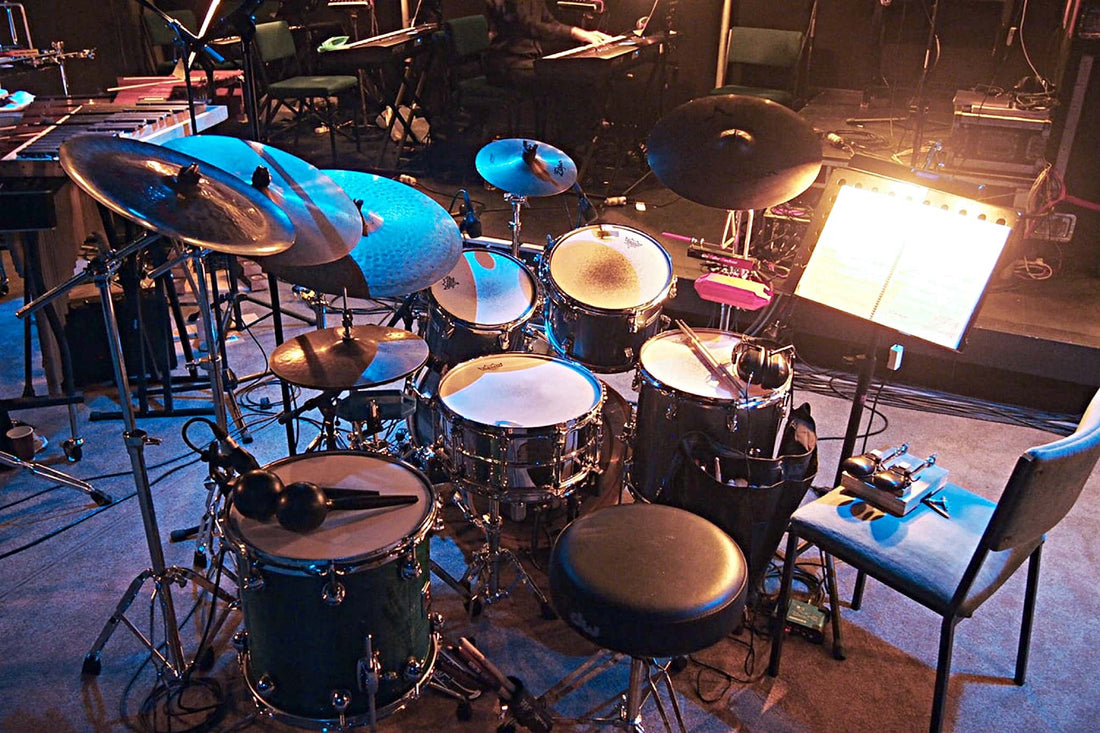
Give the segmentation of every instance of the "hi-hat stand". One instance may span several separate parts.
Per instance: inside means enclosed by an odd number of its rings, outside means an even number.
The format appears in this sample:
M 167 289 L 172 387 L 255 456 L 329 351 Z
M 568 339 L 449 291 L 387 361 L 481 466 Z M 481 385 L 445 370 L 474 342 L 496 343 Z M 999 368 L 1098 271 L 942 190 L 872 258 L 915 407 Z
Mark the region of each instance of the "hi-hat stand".
M 172 592 L 173 585 L 183 585 L 189 580 L 226 601 L 233 598 L 201 574 L 189 569 L 166 565 L 159 533 L 144 454 L 145 446 L 159 444 L 159 440 L 148 435 L 136 426 L 123 350 L 110 291 L 110 282 L 125 258 L 139 251 L 161 235 L 149 234 L 116 251 L 100 254 L 86 267 L 85 271 L 42 295 L 39 299 L 17 311 L 19 318 L 35 311 L 82 283 L 93 279 L 99 292 L 114 376 L 119 389 L 119 400 L 124 426 L 123 437 L 129 456 L 151 564 L 132 581 L 85 658 L 82 670 L 85 674 L 99 674 L 102 650 L 120 623 L 127 627 L 148 650 L 155 661 L 165 673 L 176 679 L 182 677 L 188 665 L 184 652 Z M 148 580 L 153 582 L 153 596 L 159 603 L 164 629 L 164 644 L 167 648 L 167 656 L 161 652 L 158 644 L 144 634 L 124 615 Z

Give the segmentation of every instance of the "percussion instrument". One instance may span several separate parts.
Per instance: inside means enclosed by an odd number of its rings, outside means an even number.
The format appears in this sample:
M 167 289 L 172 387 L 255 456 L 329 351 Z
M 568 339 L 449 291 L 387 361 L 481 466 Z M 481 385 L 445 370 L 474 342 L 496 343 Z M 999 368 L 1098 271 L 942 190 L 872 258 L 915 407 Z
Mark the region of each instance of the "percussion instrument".
M 323 293 L 341 295 L 345 290 L 349 296 L 362 298 L 402 296 L 429 287 L 454 267 L 462 249 L 462 236 L 454 220 L 446 210 L 432 199 L 411 186 L 372 174 L 355 171 L 324 170 L 353 201 L 362 202 L 362 215 L 368 227 L 349 254 L 333 262 L 318 266 L 277 268 L 276 274 L 283 279 Z
M 357 207 L 332 179 L 305 161 L 276 148 L 256 142 L 216 135 L 203 135 L 180 138 L 166 142 L 166 146 L 205 161 L 213 162 L 241 180 L 249 183 L 283 210 L 293 223 L 296 236 L 292 247 L 280 255 L 264 257 L 260 262 L 265 271 L 288 265 L 308 266 L 331 262 L 345 255 L 355 247 L 363 233 L 363 219 Z
M 665 300 L 672 296 L 675 283 L 670 255 L 654 239 L 640 231 L 620 225 L 593 225 L 574 230 L 557 241 L 543 257 L 539 272 L 546 288 L 545 315 L 547 338 L 557 352 L 598 372 L 620 372 L 632 368 L 643 343 L 659 331 L 661 311 Z
M 290 457 L 265 466 L 287 484 L 304 481 L 348 489 L 379 491 L 379 495 L 416 494 L 417 503 L 389 508 L 339 512 L 327 518 L 321 527 L 304 534 L 243 516 L 232 506 L 223 521 L 225 539 L 237 558 L 244 631 L 235 638 L 248 687 L 264 714 L 295 725 L 326 728 L 362 725 L 396 711 L 417 697 L 433 671 L 438 645 L 431 617 L 429 533 L 437 510 L 430 484 L 420 472 L 392 458 L 361 453 L 331 451 Z M 376 682 L 378 691 L 372 696 L 367 689 Z
M 661 118 L 650 133 L 647 144 L 647 158 L 651 168 L 661 182 L 688 200 L 707 206 L 731 210 L 761 209 L 788 201 L 806 190 L 818 175 L 822 162 L 821 143 L 811 125 L 795 112 L 773 101 L 740 95 L 716 95 L 700 97 L 683 104 Z
M 776 442 L 789 405 L 791 374 L 780 388 L 770 389 L 738 381 L 739 391 L 732 391 L 694 352 L 687 333 L 669 331 L 653 337 L 642 346 L 635 381 L 639 394 L 634 434 L 634 447 L 629 476 L 634 492 L 643 499 L 654 500 L 682 437 L 691 431 L 702 431 L 718 443 L 767 458 L 774 457 Z M 732 352 L 741 340 L 737 334 L 713 329 L 696 329 L 694 333 L 713 358 L 728 371 L 732 370 Z
M 419 336 L 400 329 L 374 325 L 338 327 L 307 332 L 283 343 L 273 351 L 270 360 L 270 370 L 282 380 L 303 387 L 321 390 L 341 390 L 381 384 L 405 377 L 424 365 L 428 356 L 427 344 Z
M 539 197 L 556 195 L 571 187 L 577 180 L 577 169 L 575 163 L 563 152 L 545 143 L 513 138 L 492 141 L 479 150 L 475 159 L 475 166 L 479 174 L 489 183 L 497 188 L 514 195 Z
M 453 479 L 477 491 L 505 501 L 537 501 L 568 494 L 598 469 L 602 436 L 601 410 L 605 398 L 603 385 L 584 367 L 561 359 L 535 354 L 509 353 L 479 357 L 455 366 L 442 377 L 435 400 L 438 410 L 438 428 L 447 470 Z

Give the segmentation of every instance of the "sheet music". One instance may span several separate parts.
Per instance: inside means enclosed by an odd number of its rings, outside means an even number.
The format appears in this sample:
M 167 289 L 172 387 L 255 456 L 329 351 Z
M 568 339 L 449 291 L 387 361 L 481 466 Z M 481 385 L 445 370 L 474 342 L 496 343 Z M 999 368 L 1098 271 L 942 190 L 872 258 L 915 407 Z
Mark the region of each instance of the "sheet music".
M 1012 228 L 927 205 L 916 209 L 906 198 L 843 185 L 794 294 L 916 337 L 957 350 Z

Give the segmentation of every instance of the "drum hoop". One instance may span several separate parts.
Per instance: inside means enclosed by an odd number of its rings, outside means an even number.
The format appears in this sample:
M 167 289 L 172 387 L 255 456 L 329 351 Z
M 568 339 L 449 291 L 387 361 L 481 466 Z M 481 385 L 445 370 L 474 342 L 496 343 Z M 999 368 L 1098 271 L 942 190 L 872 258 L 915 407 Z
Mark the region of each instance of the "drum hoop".
M 646 370 L 639 359 L 638 373 L 645 385 L 649 386 L 662 393 L 672 393 L 677 397 L 684 396 L 690 402 L 701 403 L 711 406 L 739 409 L 757 409 L 771 406 L 785 399 L 791 384 L 790 378 L 782 387 L 770 391 L 765 395 L 760 395 L 741 400 L 730 398 L 720 398 L 702 395 L 686 391 L 663 382 Z
M 564 291 L 554 281 L 547 270 L 546 276 L 549 281 L 547 288 L 548 294 L 545 300 L 545 308 L 549 308 L 551 304 L 558 305 L 562 310 L 581 311 L 598 317 L 611 316 L 628 316 L 632 318 L 638 313 L 653 309 L 660 310 L 670 291 L 675 281 L 675 277 L 670 278 L 660 293 L 648 302 L 633 307 L 618 309 L 611 309 L 603 308 L 582 302 Z M 652 316 L 647 318 L 647 322 L 652 320 Z
M 309 718 L 279 709 L 264 699 L 254 686 L 251 677 L 250 653 L 246 650 L 241 650 L 238 657 L 248 689 L 260 713 L 278 721 L 313 730 L 333 730 L 338 728 L 340 722 L 339 718 Z M 380 719 L 400 711 L 411 702 L 419 698 L 423 687 L 434 671 L 441 641 L 438 632 L 431 632 L 429 640 L 429 648 L 424 672 L 411 688 L 395 701 L 376 709 L 375 717 Z M 344 727 L 357 727 L 370 724 L 370 714 L 367 712 L 357 716 L 350 716 L 344 719 Z
M 509 260 L 517 264 L 522 272 L 527 276 L 532 286 L 534 296 L 524 312 L 512 320 L 500 323 L 485 323 L 470 321 L 457 317 L 443 306 L 435 297 L 432 288 L 428 288 L 428 295 L 430 306 L 430 313 L 434 316 L 438 312 L 442 313 L 447 320 L 467 328 L 468 330 L 481 331 L 487 333 L 513 329 L 526 323 L 537 310 L 542 303 L 542 295 L 539 285 L 538 279 L 523 262 L 506 253 L 495 251 L 489 248 L 480 247 L 476 248 L 467 248 L 462 252 L 483 252 Z
M 555 296 L 561 294 L 566 300 L 564 305 L 585 310 L 596 315 L 628 313 L 635 313 L 662 303 L 667 297 L 676 279 L 671 257 L 667 251 L 656 239 L 642 231 L 629 226 L 609 224 L 611 225 L 591 225 L 572 230 L 555 241 L 553 246 L 545 253 L 540 263 L 539 270 L 550 294 L 548 300 L 555 300 Z M 635 233 L 652 242 L 664 257 L 668 266 L 668 276 L 660 292 L 653 298 L 645 302 L 628 308 L 618 309 L 606 309 L 584 303 L 565 291 L 553 277 L 551 270 L 551 262 L 559 244 L 577 232 L 596 228 L 622 230 Z
M 239 554 L 248 556 L 254 565 L 258 559 L 262 567 L 274 567 L 307 577 L 321 576 L 334 567 L 345 573 L 354 573 L 386 565 L 413 548 L 418 547 L 426 538 L 434 524 L 438 509 L 432 484 L 420 470 L 394 457 L 372 454 L 368 457 L 400 465 L 416 475 L 428 489 L 428 511 L 414 532 L 387 546 L 381 547 L 364 554 L 334 558 L 317 558 L 306 560 L 290 558 L 265 552 L 251 543 L 242 535 L 234 530 L 227 514 L 223 511 L 224 524 L 222 534 L 231 545 L 236 548 Z M 318 455 L 314 452 L 281 458 L 264 466 L 265 470 L 283 464 Z M 342 455 L 367 456 L 360 451 L 326 451 L 319 455 Z

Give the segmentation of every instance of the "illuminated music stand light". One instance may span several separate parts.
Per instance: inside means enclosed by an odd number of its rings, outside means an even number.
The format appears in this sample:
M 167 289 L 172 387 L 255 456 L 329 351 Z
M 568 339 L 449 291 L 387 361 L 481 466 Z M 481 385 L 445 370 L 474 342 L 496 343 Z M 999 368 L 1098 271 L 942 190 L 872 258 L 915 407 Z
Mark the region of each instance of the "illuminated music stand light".
M 961 350 L 987 287 L 1020 214 L 1013 209 L 990 205 L 924 185 L 854 170 L 837 170 L 831 175 L 805 238 L 812 251 L 793 294 L 873 323 L 872 340 L 861 369 L 840 460 L 852 455 L 861 417 L 863 401 L 876 366 L 876 351 L 881 333 L 887 330 L 914 337 L 951 350 Z

